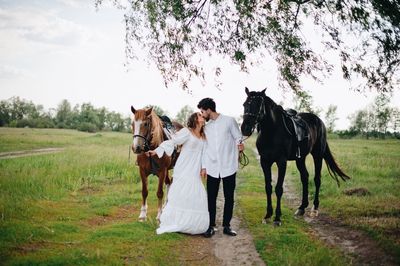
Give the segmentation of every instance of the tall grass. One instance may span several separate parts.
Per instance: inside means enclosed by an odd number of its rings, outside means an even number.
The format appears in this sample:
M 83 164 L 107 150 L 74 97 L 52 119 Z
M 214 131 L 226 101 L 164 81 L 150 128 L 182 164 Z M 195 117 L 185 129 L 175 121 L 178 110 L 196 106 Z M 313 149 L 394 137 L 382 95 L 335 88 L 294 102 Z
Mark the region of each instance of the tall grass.
M 360 139 L 346 140 L 335 139 L 328 141 L 339 165 L 347 174 L 351 176 L 351 180 L 344 182 L 338 188 L 329 175 L 325 166 L 323 167 L 320 206 L 321 211 L 325 211 L 349 225 L 365 231 L 382 244 L 386 251 L 400 259 L 400 163 L 400 140 L 364 140 Z M 307 159 L 307 164 L 310 174 L 310 193 L 314 192 L 313 178 L 314 174 L 312 157 Z M 288 172 L 293 175 L 298 188 L 300 188 L 299 175 L 294 163 L 290 163 Z M 369 192 L 365 196 L 354 194 L 349 196 L 346 192 L 358 189 L 362 189 Z
M 105 265 L 130 263 L 175 265 L 179 263 L 178 250 L 191 239 L 178 233 L 161 236 L 155 236 L 157 224 L 154 220 L 156 213 L 156 191 L 157 177 L 150 176 L 149 197 L 149 221 L 143 224 L 136 222 L 141 200 L 141 185 L 134 154 L 128 162 L 128 153 L 132 135 L 121 133 L 104 133 L 90 134 L 70 130 L 42 129 L 42 130 L 0 128 L 1 151 L 6 151 L 53 147 L 63 147 L 64 151 L 56 153 L 0 160 L 0 261 L 7 264 L 29 265 L 42 264 L 101 264 Z
M 341 182 L 340 188 L 330 176 L 324 163 L 322 174 L 322 182 L 320 194 L 320 212 L 328 214 L 342 223 L 349 226 L 365 231 L 378 242 L 385 251 L 393 255 L 400 262 L 400 155 L 400 140 L 364 140 L 360 139 L 350 140 L 333 139 L 329 140 L 329 144 L 339 165 L 352 179 L 346 182 Z M 270 236 L 283 229 L 272 229 L 271 225 L 263 226 L 258 224 L 265 213 L 266 199 L 264 187 L 264 178 L 260 166 L 255 158 L 251 158 L 252 164 L 242 170 L 242 183 L 239 187 L 240 204 L 245 206 L 240 209 L 245 213 L 244 217 L 249 223 L 258 241 L 267 241 L 261 246 L 260 253 L 269 245 L 274 248 L 280 242 L 272 241 Z M 305 264 L 317 265 L 318 254 L 326 251 L 323 244 L 316 241 L 318 249 L 306 239 L 298 249 L 294 245 L 285 243 L 287 249 L 293 249 L 292 257 L 293 261 L 286 261 L 290 264 L 295 264 L 297 249 L 311 260 Z M 300 197 L 301 191 L 300 175 L 294 162 L 289 162 L 286 177 L 286 182 L 290 181 L 295 184 L 296 191 Z M 309 187 L 310 208 L 315 190 L 313 179 L 314 175 L 314 167 L 312 157 L 308 155 L 307 162 L 307 167 L 310 174 Z M 283 196 L 284 203 L 283 218 L 285 230 L 292 226 L 297 226 L 298 221 L 292 219 L 293 210 L 288 210 L 285 206 L 285 192 Z M 255 138 L 249 139 L 247 154 L 253 154 Z M 359 189 L 367 191 L 367 195 L 348 194 Z M 294 231 L 307 233 L 307 224 Z M 267 261 L 275 261 L 274 255 L 265 254 Z M 301 246 L 308 247 L 311 245 L 315 251 L 306 251 Z M 335 252 L 327 257 L 336 258 L 337 253 Z M 274 164 L 273 171 L 276 177 L 277 170 Z M 274 207 L 277 201 L 273 196 Z M 292 256 L 286 254 L 285 260 Z M 275 178 L 273 184 L 277 184 Z M 344 263 L 339 260 L 338 264 Z
M 269 265 L 348 265 L 351 261 L 337 249 L 328 246 L 320 240 L 311 235 L 305 222 L 301 220 L 294 219 L 292 210 L 286 205 L 284 194 L 282 206 L 282 217 L 283 225 L 280 227 L 276 227 L 271 223 L 263 224 L 261 219 L 265 216 L 266 206 L 266 197 L 264 185 L 264 177 L 261 168 L 254 152 L 255 138 L 253 137 L 246 141 L 246 154 L 249 158 L 250 164 L 239 171 L 238 175 L 239 179 L 237 191 L 237 211 L 246 225 L 250 230 L 253 236 L 256 248 L 263 260 Z M 276 197 L 273 193 L 273 205 L 274 209 L 276 205 Z M 276 183 L 276 173 L 273 178 L 273 187 Z M 276 166 L 274 164 L 273 171 L 276 172 Z
M 157 177 L 149 177 L 149 220 L 144 223 L 137 222 L 141 199 L 141 184 L 134 156 L 128 162 L 128 151 L 131 140 L 131 134 L 103 132 L 92 134 L 68 130 L 46 129 L 16 129 L 0 128 L 0 151 L 28 150 L 37 148 L 60 147 L 64 148 L 62 152 L 0 160 L 0 262 L 9 265 L 66 264 L 91 264 L 115 265 L 126 264 L 169 265 L 186 264 L 181 255 L 195 252 L 193 238 L 180 234 L 168 234 L 159 236 L 155 235 L 157 204 L 156 191 Z M 330 141 L 330 146 L 343 170 L 353 178 L 338 188 L 323 166 L 320 212 L 328 213 L 349 225 L 366 231 L 380 243 L 387 251 L 399 256 L 399 210 L 400 146 L 398 141 L 388 140 L 334 140 Z M 338 250 L 328 246 L 309 233 L 308 224 L 293 218 L 293 211 L 283 202 L 283 227 L 274 227 L 270 224 L 261 224 L 261 219 L 265 214 L 266 203 L 263 174 L 253 151 L 255 138 L 250 138 L 246 146 L 246 153 L 250 158 L 250 164 L 238 172 L 237 203 L 236 210 L 253 235 L 257 250 L 268 265 L 346 265 L 352 262 Z M 295 183 L 295 187 L 300 191 L 299 175 L 293 163 L 289 163 L 287 177 Z M 366 196 L 346 196 L 344 190 L 360 187 L 367 189 L 371 193 Z M 310 196 L 313 191 L 312 171 L 312 160 L 308 158 L 307 162 L 310 173 Z

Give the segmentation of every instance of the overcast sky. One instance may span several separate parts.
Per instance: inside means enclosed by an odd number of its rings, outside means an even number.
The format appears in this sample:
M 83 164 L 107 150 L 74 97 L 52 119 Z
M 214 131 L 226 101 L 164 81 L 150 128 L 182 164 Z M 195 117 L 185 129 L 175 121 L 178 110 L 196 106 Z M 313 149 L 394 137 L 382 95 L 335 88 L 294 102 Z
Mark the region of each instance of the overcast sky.
M 41 104 L 47 109 L 54 108 L 65 98 L 73 105 L 89 102 L 96 107 L 105 107 L 110 111 L 114 111 L 129 115 L 131 105 L 138 109 L 148 105 L 158 105 L 173 117 L 183 106 L 188 105 L 197 110 L 196 106 L 199 100 L 205 97 L 213 97 L 217 104 L 217 111 L 232 116 L 239 117 L 243 111 L 242 105 L 246 96 L 244 91 L 245 85 L 251 90 L 261 90 L 268 87 L 267 93 L 275 102 L 284 104 L 284 108 L 293 107 L 292 95 L 279 89 L 273 61 L 249 70 L 248 74 L 240 72 L 238 66 L 231 66 L 228 60 L 222 62 L 226 67 L 220 79 L 222 83 L 220 90 L 216 89 L 213 78 L 208 79 L 204 87 L 196 80 L 190 84 L 191 95 L 175 84 L 165 88 L 162 78 L 154 66 L 141 62 L 132 62 L 129 68 L 125 67 L 124 40 L 125 29 L 122 12 L 113 7 L 103 6 L 96 12 L 93 0 L 54 0 L 50 1 L 38 0 L 22 1 L 16 0 L 0 1 L 0 100 L 16 96 Z M 332 76 L 321 84 L 304 78 L 302 85 L 313 95 L 314 105 L 326 110 L 330 104 L 338 106 L 337 114 L 339 118 L 336 124 L 336 129 L 343 129 L 349 126 L 348 116 L 372 102 L 375 94 L 362 94 L 348 90 L 350 84 L 343 80 L 339 72 L 334 72 Z M 397 91 L 392 101 L 392 105 L 400 105 L 399 94 Z M 215 58 L 207 60 L 212 65 L 216 63 Z

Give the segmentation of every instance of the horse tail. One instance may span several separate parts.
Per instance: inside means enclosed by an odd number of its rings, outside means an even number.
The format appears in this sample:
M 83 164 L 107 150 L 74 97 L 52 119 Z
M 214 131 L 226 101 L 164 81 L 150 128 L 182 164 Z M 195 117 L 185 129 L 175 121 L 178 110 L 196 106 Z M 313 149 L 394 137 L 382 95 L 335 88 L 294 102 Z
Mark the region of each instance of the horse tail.
M 327 165 L 328 171 L 331 177 L 335 179 L 338 185 L 339 186 L 340 186 L 338 176 L 344 181 L 349 180 L 350 178 L 348 175 L 343 172 L 336 162 L 330 150 L 328 143 L 326 143 L 326 147 L 325 152 L 323 157 Z

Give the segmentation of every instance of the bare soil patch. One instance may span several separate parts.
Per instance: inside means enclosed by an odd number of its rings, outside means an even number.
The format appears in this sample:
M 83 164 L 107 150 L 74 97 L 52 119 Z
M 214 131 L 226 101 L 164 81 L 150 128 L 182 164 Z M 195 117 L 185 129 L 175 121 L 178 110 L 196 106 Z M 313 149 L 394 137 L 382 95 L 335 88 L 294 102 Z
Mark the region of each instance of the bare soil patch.
M 185 246 L 181 248 L 181 254 L 179 260 L 181 265 L 222 265 L 222 261 L 215 254 L 215 244 L 211 239 L 205 238 L 201 235 L 195 235 L 197 236 L 192 236 L 185 242 Z
M 137 212 L 137 209 L 133 206 L 124 206 L 119 208 L 110 215 L 104 216 L 96 216 L 84 222 L 90 226 L 100 226 L 108 224 L 113 222 L 116 221 L 130 220 L 133 218 L 133 214 Z
M 355 188 L 351 189 L 348 189 L 343 191 L 344 194 L 350 196 L 354 196 L 352 195 L 359 196 L 366 196 L 370 194 L 370 192 L 365 188 Z
M 254 245 L 253 237 L 252 236 L 246 227 L 236 215 L 233 216 L 231 223 L 231 228 L 239 234 L 234 237 L 223 234 L 222 222 L 224 201 L 223 190 L 221 186 L 220 188 L 217 200 L 217 221 L 216 221 L 218 230 L 211 240 L 214 245 L 215 256 L 222 262 L 218 265 L 265 265 L 264 261 L 260 257 Z M 239 212 L 238 208 L 235 208 L 234 212 Z
M 354 265 L 397 265 L 394 257 L 387 253 L 370 237 L 366 233 L 343 224 L 340 220 L 332 218 L 322 209 L 317 217 L 309 217 L 309 209 L 307 209 L 306 213 L 303 217 L 299 217 L 299 219 L 304 219 L 310 226 L 310 234 L 324 241 L 328 246 L 332 246 L 338 248 L 351 259 Z M 295 192 L 289 178 L 286 178 L 284 188 L 284 197 L 286 201 L 293 210 L 297 209 L 301 201 L 300 197 L 300 193 Z M 359 195 L 359 190 L 357 190 L 356 195 Z

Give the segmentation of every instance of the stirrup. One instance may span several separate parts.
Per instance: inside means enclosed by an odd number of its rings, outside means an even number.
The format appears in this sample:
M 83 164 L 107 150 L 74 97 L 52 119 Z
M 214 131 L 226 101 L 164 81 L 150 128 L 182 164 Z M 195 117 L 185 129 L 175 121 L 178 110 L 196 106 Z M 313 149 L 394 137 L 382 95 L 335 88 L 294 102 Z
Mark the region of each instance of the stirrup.
M 296 154 L 297 159 L 298 158 L 301 158 L 300 148 L 298 147 Z

